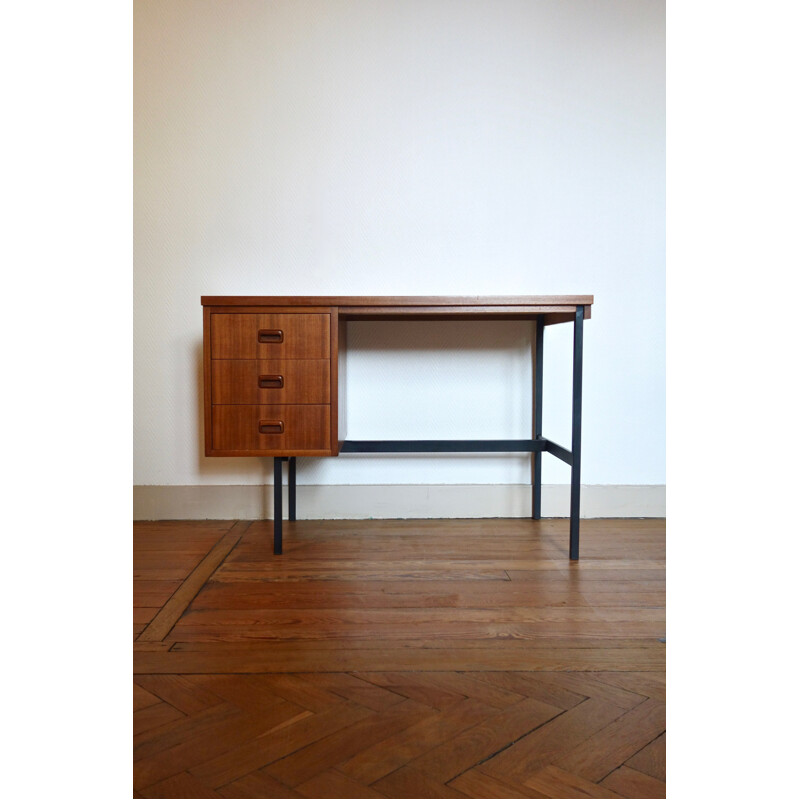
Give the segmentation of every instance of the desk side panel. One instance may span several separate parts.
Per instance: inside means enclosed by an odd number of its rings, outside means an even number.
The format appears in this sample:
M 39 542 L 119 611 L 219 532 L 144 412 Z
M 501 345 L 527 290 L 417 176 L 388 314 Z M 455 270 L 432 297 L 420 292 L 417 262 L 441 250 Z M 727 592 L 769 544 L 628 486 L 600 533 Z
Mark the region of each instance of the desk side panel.
M 211 369 L 211 307 L 204 307 L 203 322 L 203 362 L 204 426 L 204 448 L 206 457 L 212 455 L 212 408 L 211 385 L 212 376 Z
M 338 455 L 339 449 L 338 420 L 338 367 L 339 339 L 338 308 L 332 308 L 330 315 L 330 401 L 329 409 L 330 421 L 330 445 L 332 455 Z
M 335 419 L 338 432 L 338 437 L 335 443 L 335 451 L 337 455 L 340 451 L 342 444 L 346 439 L 347 435 L 346 418 L 347 372 L 347 322 L 337 315 L 337 331 L 338 352 L 334 357 L 337 368 L 338 382 L 336 393 L 332 395 L 336 405 L 333 417 Z

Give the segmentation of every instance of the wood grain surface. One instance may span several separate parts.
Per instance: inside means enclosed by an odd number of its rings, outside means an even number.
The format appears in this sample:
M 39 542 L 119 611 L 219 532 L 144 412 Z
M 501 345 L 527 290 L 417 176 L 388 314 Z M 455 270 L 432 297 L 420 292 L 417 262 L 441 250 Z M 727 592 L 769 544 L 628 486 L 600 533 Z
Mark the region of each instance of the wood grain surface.
M 284 523 L 284 556 L 272 556 L 270 523 L 184 522 L 135 523 L 134 536 L 134 794 L 147 797 L 665 797 L 664 520 L 583 520 L 581 562 L 569 562 L 564 554 L 567 520 L 472 520 L 297 521 Z

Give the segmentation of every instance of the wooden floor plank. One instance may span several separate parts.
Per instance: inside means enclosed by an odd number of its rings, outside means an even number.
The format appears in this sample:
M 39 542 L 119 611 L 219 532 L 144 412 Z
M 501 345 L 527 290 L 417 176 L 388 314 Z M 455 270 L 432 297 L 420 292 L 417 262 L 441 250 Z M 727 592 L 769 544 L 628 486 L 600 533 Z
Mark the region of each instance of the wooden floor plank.
M 665 673 L 614 672 L 608 673 L 598 673 L 593 677 L 599 681 L 631 692 L 635 692 L 644 696 L 664 701 L 666 697 L 666 684 Z
M 619 795 L 626 798 L 666 798 L 666 784 L 662 781 L 624 765 L 622 765 L 603 780 L 601 785 L 615 792 Z
M 222 697 L 207 690 L 202 683 L 191 676 L 171 675 L 141 675 L 136 677 L 135 684 L 166 702 L 185 714 L 193 714 L 224 702 Z
M 597 732 L 569 753 L 563 755 L 552 763 L 571 773 L 598 783 L 618 766 L 630 758 L 665 730 L 665 707 L 663 702 L 649 699 L 629 711 L 601 730 Z
M 428 676 L 432 685 L 441 689 L 458 692 L 464 696 L 475 699 L 489 706 L 500 709 L 516 704 L 526 699 L 526 695 L 482 681 L 476 680 L 473 676 L 460 672 L 435 672 Z
M 380 714 L 375 714 L 351 725 L 339 732 L 313 743 L 269 766 L 265 771 L 282 782 L 293 787 L 337 764 L 369 746 L 413 725 L 423 719 L 430 713 L 430 709 L 409 700 L 405 700 Z
M 484 722 L 459 734 L 447 742 L 429 751 L 411 762 L 409 766 L 445 784 L 473 766 L 490 758 L 513 742 L 530 733 L 562 713 L 560 709 L 531 698 L 527 698 L 505 709 Z
M 449 782 L 449 786 L 458 790 L 468 797 L 475 798 L 496 798 L 500 800 L 522 798 L 544 798 L 548 796 L 526 787 L 514 787 L 482 772 L 473 769 L 466 772 Z
M 380 686 L 388 688 L 393 692 L 440 710 L 461 702 L 465 700 L 467 696 L 450 685 L 443 687 L 431 673 L 415 672 L 379 672 L 375 673 L 359 673 L 359 677 Z
M 621 796 L 604 786 L 598 785 L 553 766 L 547 766 L 525 781 L 526 786 L 539 792 L 544 796 L 550 798 L 617 798 Z
M 219 796 L 226 798 L 301 798 L 301 794 L 279 782 L 270 776 L 258 771 L 254 771 L 217 789 Z
M 514 784 L 522 783 L 564 754 L 570 752 L 581 743 L 619 717 L 624 712 L 617 706 L 591 697 L 582 703 L 556 717 L 551 721 L 518 740 L 479 766 L 480 771 L 502 780 L 512 780 Z
M 306 709 L 288 701 L 271 691 L 269 686 L 264 683 L 260 675 L 212 675 L 203 677 L 205 687 L 212 693 L 235 705 L 249 714 L 269 713 L 275 707 L 280 705 L 293 709 L 296 714 Z
M 407 699 L 388 688 L 381 687 L 348 673 L 318 673 L 307 677 L 308 682 L 314 685 L 319 686 L 334 694 L 358 703 L 372 710 L 380 711 L 402 702 Z
M 639 638 L 643 640 L 655 640 L 665 635 L 664 623 L 652 622 L 627 622 L 569 621 L 559 622 L 507 624 L 469 621 L 420 623 L 416 626 L 423 637 L 453 640 L 474 638 L 483 641 L 489 646 L 494 642 L 509 639 L 535 639 L 570 635 L 579 623 L 586 638 Z M 362 625 L 354 621 L 340 622 L 333 619 L 322 631 L 316 619 L 292 627 L 286 625 L 274 626 L 198 625 L 184 624 L 170 632 L 165 640 L 171 642 L 241 642 L 313 640 L 332 639 L 339 641 L 346 639 L 368 639 L 404 640 L 409 637 L 408 623 Z
M 134 682 L 133 691 L 133 708 L 134 712 L 146 707 L 158 704 L 159 702 L 163 702 L 161 698 L 149 692 L 136 682 Z
M 217 798 L 222 797 L 212 789 L 204 785 L 190 774 L 183 772 L 165 779 L 141 791 L 141 796 L 148 798 Z
M 266 649 L 252 652 L 174 651 L 134 652 L 134 670 L 136 674 L 159 673 L 187 674 L 208 673 L 266 673 L 393 671 L 425 670 L 436 671 L 495 671 L 499 669 L 545 671 L 605 671 L 612 670 L 659 671 L 664 669 L 664 652 L 649 647 L 605 648 L 556 648 L 507 651 L 500 647 L 478 648 L 456 648 L 432 650 L 385 646 L 377 650 L 326 649 L 292 652 Z
M 526 697 L 533 697 L 543 702 L 565 710 L 573 707 L 586 699 L 586 695 L 537 680 L 534 673 L 502 671 L 504 672 L 479 672 L 472 674 L 476 680 L 483 681 L 508 689 Z
M 176 720 L 183 719 L 185 715 L 172 706 L 164 702 L 160 702 L 134 712 L 133 717 L 133 730 L 134 736 L 141 733 L 160 727 Z
M 181 580 L 134 580 L 133 585 L 133 608 L 150 607 L 154 607 L 161 608 L 181 585 Z
M 316 776 L 296 787 L 296 791 L 305 798 L 383 798 L 387 796 L 380 793 L 368 786 L 357 782 L 339 773 L 335 770 L 329 770 Z
M 453 787 L 441 783 L 427 775 L 416 770 L 412 767 L 406 766 L 392 773 L 373 784 L 373 788 L 383 793 L 386 797 L 395 798 L 462 798 L 467 796 Z
M 585 693 L 595 699 L 602 700 L 626 710 L 634 707 L 645 701 L 646 697 L 636 692 L 629 691 L 596 679 L 596 674 L 579 676 L 567 671 L 565 672 L 540 672 L 536 677 L 539 682 L 543 684 L 576 692 Z
M 323 711 L 333 705 L 340 705 L 342 696 L 321 687 L 313 681 L 316 673 L 310 674 L 260 674 L 259 678 L 271 692 L 287 700 L 316 713 Z
M 323 615 L 326 628 L 336 630 L 349 625 L 368 629 L 372 626 L 397 627 L 412 625 L 417 630 L 429 625 L 474 624 L 479 627 L 508 624 L 543 625 L 565 623 L 584 623 L 589 626 L 595 623 L 612 623 L 618 626 L 631 622 L 658 622 L 661 631 L 665 617 L 663 608 L 617 608 L 547 607 L 525 606 L 499 608 L 438 608 L 328 609 L 321 611 L 306 608 L 301 615 L 298 609 L 198 610 L 192 608 L 178 623 L 172 637 L 178 640 L 187 629 L 205 629 L 213 637 L 215 630 L 239 627 L 264 631 L 266 635 L 275 636 L 281 628 L 287 629 L 284 633 L 300 638 L 304 630 L 294 631 L 295 627 L 318 629 Z
M 663 655 L 665 651 L 664 643 L 657 638 L 648 639 L 618 637 L 610 638 L 582 636 L 580 627 L 568 635 L 538 636 L 532 639 L 451 639 L 445 640 L 413 636 L 411 626 L 405 639 L 392 639 L 392 647 L 416 650 L 485 649 L 488 645 L 510 653 L 516 650 L 550 650 L 554 648 L 569 649 L 649 648 Z M 269 651 L 278 654 L 289 651 L 296 652 L 349 649 L 356 650 L 380 650 L 386 648 L 386 642 L 379 639 L 334 639 L 322 638 L 316 640 L 302 639 L 292 640 L 262 640 L 227 642 L 215 641 L 142 643 L 134 641 L 133 650 L 168 651 L 175 653 L 197 653 L 206 652 L 246 654 Z M 625 671 L 632 674 L 636 671 Z
M 626 765 L 662 782 L 666 782 L 666 733 L 663 733 L 627 760 Z
M 146 624 L 150 622 L 156 614 L 160 610 L 160 606 L 146 606 L 144 607 L 134 606 L 133 611 L 133 623 L 142 623 Z
M 215 787 L 222 787 L 298 751 L 312 743 L 321 740 L 370 716 L 374 713 L 350 702 L 344 702 L 319 713 L 299 719 L 290 726 L 281 728 L 278 736 L 260 736 L 231 749 L 219 757 L 206 760 L 192 768 L 191 772 L 206 783 Z M 270 776 L 277 783 L 286 786 L 274 776 Z
M 339 764 L 337 770 L 365 784 L 371 784 L 446 742 L 495 716 L 499 711 L 472 698 L 465 698 L 458 703 L 440 712 L 430 714 L 416 724 L 384 740 L 362 750 L 347 760 Z
M 296 710 L 284 702 L 267 712 L 253 715 L 246 714 L 237 709 L 229 720 L 208 730 L 194 733 L 186 740 L 170 748 L 140 759 L 134 762 L 134 784 L 136 788 L 145 788 L 168 777 L 184 771 L 194 772 L 191 768 L 224 755 L 236 747 L 258 737 L 296 714 Z
M 506 581 L 450 581 L 443 587 L 434 581 L 418 582 L 382 580 L 361 581 L 349 580 L 327 580 L 310 583 L 290 582 L 251 582 L 247 592 L 243 592 L 238 582 L 230 580 L 221 581 L 214 577 L 192 603 L 193 610 L 298 609 L 458 608 L 555 607 L 592 607 L 663 608 L 664 592 L 661 586 L 643 588 L 644 582 L 617 581 L 611 591 L 601 581 L 597 590 L 582 584 L 580 589 L 551 581 L 545 588 L 535 581 L 510 582 Z
M 134 736 L 134 761 L 153 756 L 165 751 L 227 723 L 230 719 L 241 715 L 241 710 L 230 704 L 221 704 L 206 709 L 196 714 L 186 716 L 154 731 L 150 731 Z

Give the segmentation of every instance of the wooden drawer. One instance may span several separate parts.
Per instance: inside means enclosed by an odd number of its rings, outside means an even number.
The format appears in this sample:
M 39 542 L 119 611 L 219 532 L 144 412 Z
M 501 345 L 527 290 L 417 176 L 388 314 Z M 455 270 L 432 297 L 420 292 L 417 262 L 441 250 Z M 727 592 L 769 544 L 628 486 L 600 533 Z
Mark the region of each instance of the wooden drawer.
M 213 313 L 211 317 L 211 359 L 326 359 L 330 357 L 330 314 L 237 314 Z
M 212 404 L 326 404 L 330 402 L 330 361 L 323 359 L 304 359 L 300 360 L 213 360 L 212 365 Z
M 330 405 L 213 405 L 212 410 L 212 433 L 214 450 L 226 451 L 284 451 L 320 451 L 327 455 L 330 451 Z

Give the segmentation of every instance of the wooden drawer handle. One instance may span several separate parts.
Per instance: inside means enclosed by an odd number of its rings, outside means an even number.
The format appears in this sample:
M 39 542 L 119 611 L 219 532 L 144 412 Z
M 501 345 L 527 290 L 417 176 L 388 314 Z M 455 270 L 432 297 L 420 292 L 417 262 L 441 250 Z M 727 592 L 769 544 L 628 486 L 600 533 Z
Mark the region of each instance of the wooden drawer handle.
M 284 388 L 284 377 L 281 375 L 260 375 L 258 379 L 258 386 L 262 389 L 280 389 Z
M 274 421 L 260 420 L 259 422 L 258 429 L 260 434 L 282 434 L 284 431 L 284 425 L 283 421 Z
M 277 329 L 262 329 L 258 331 L 258 343 L 283 343 L 283 330 Z

